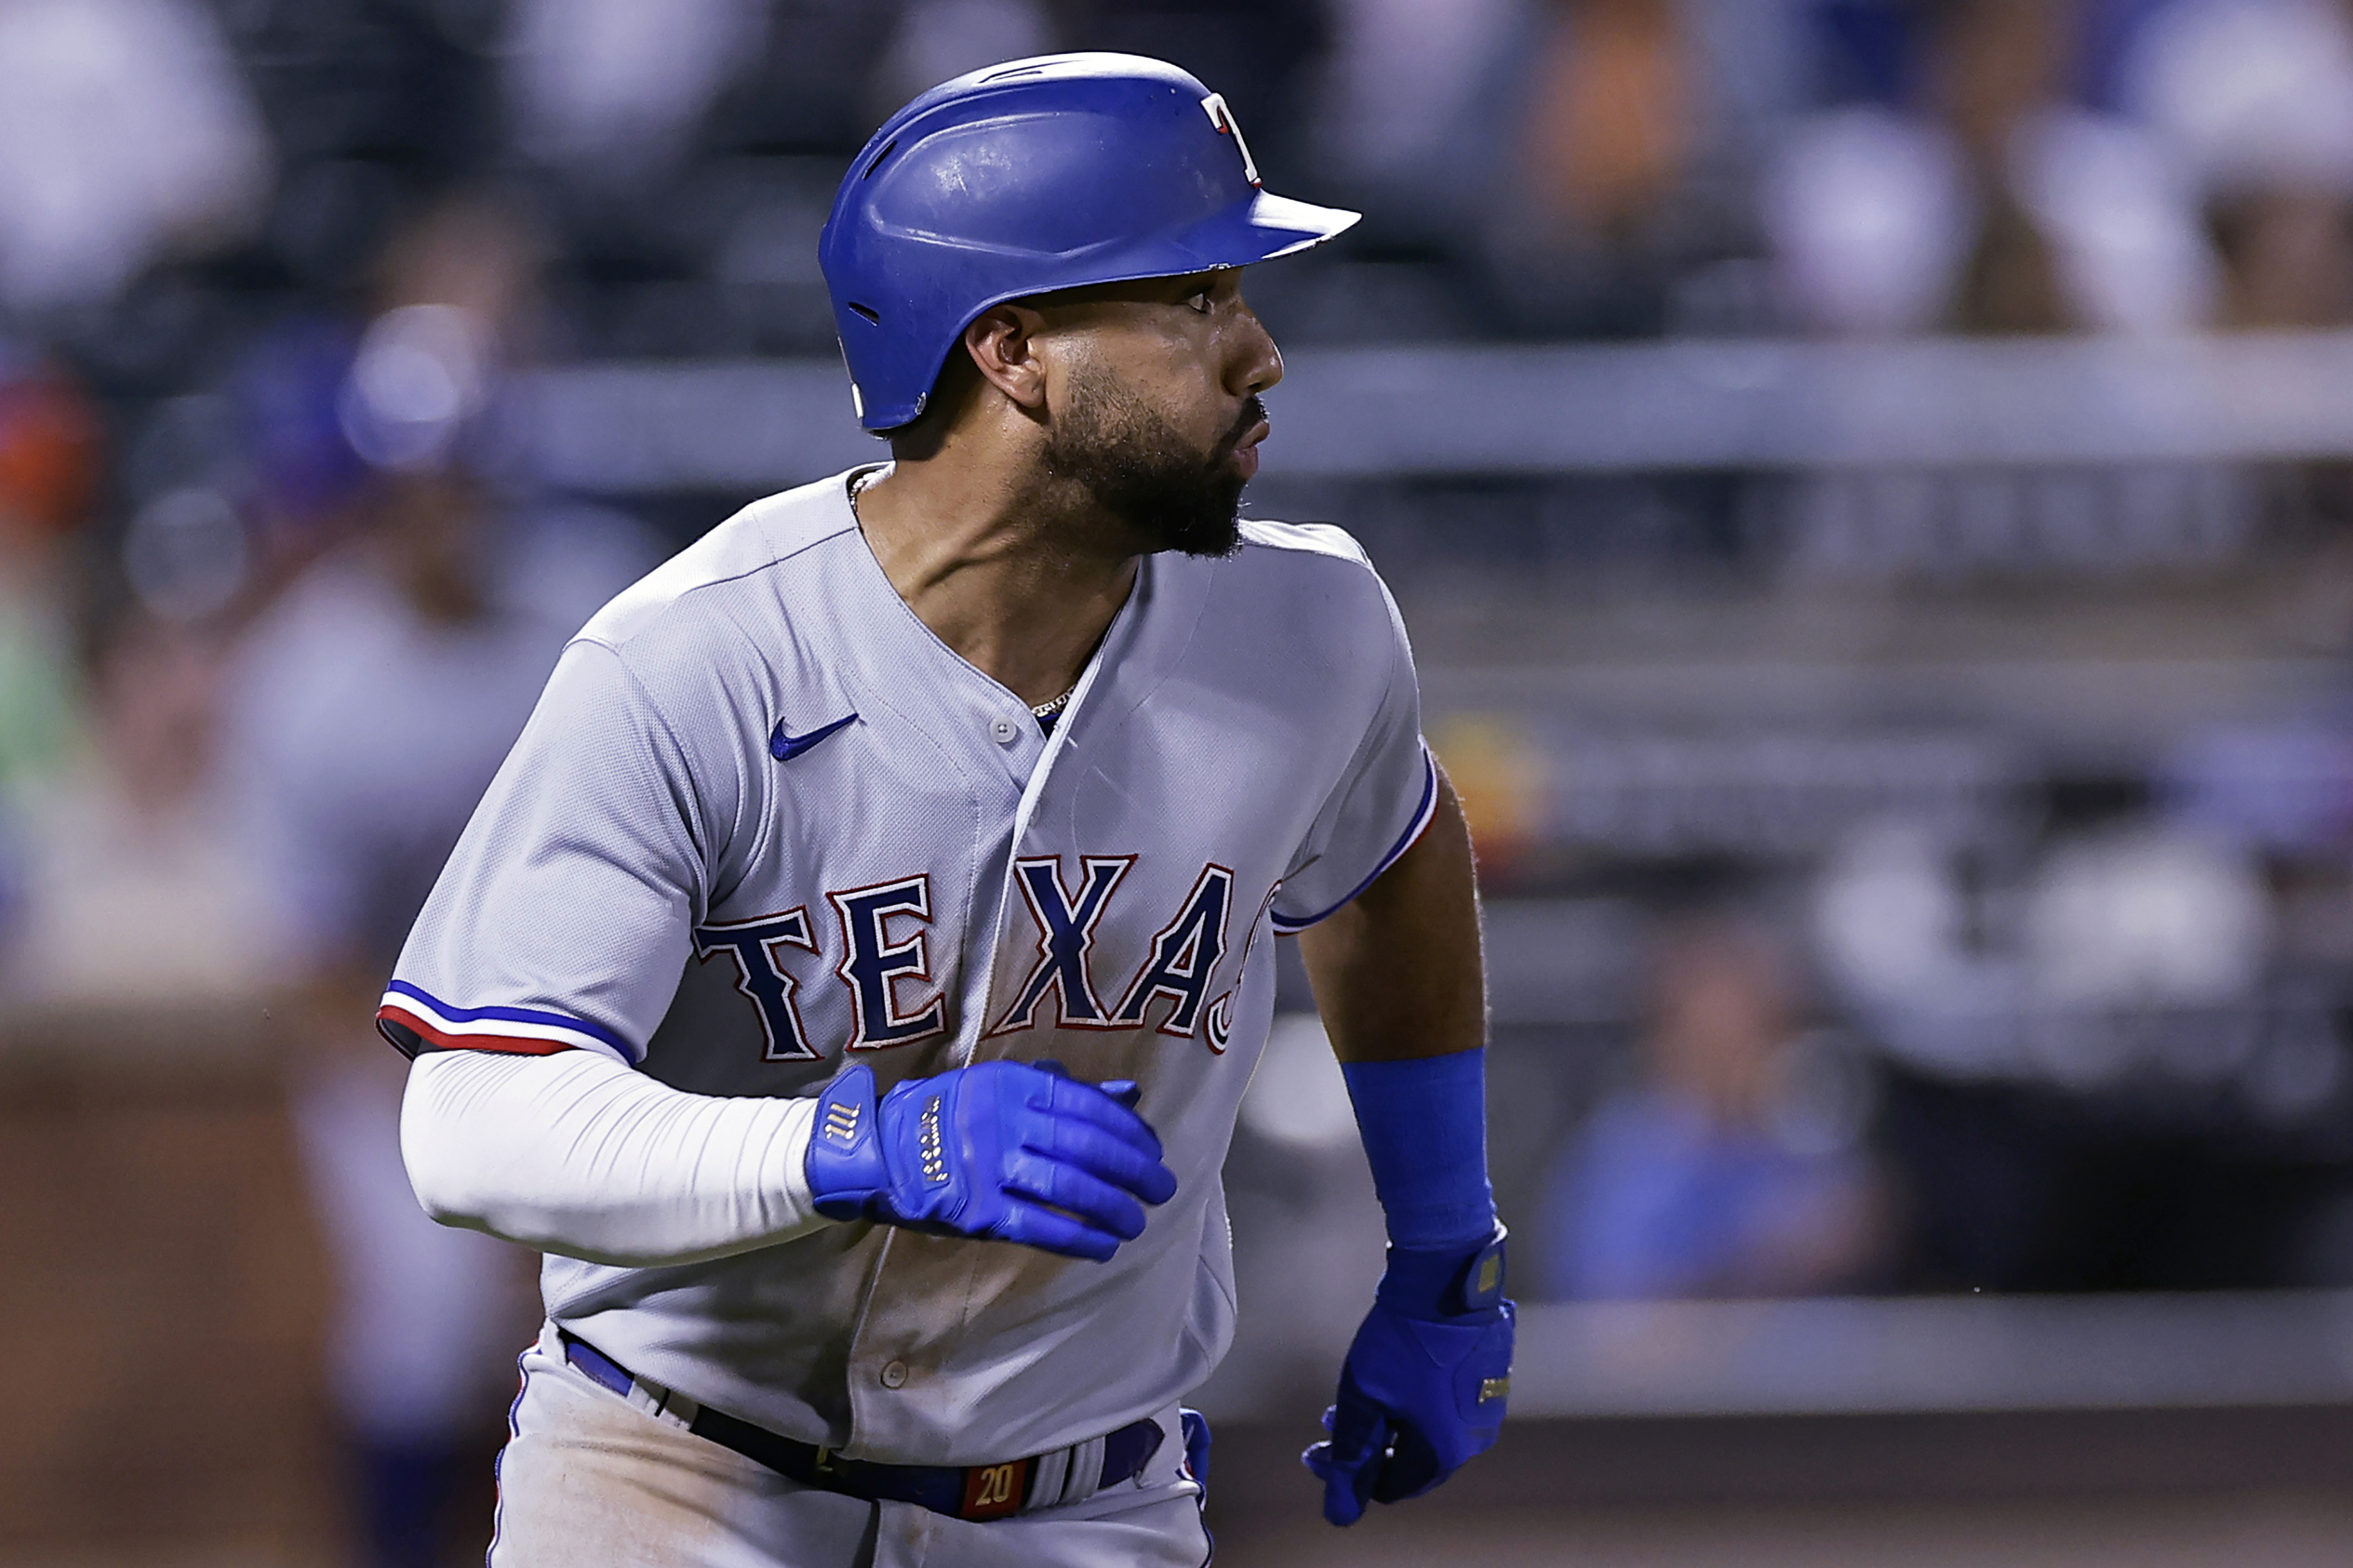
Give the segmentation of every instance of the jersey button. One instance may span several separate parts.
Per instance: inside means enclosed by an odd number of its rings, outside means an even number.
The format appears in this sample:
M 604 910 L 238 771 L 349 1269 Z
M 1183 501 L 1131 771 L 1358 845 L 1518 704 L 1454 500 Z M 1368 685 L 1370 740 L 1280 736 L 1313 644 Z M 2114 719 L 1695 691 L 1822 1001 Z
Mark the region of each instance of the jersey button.
M 908 1368 L 903 1361 L 893 1359 L 884 1364 L 880 1373 L 880 1381 L 884 1387 L 895 1390 L 903 1386 L 908 1378 Z
M 1011 745 L 1017 737 L 1019 731 L 1010 721 L 1000 718 L 991 721 L 990 731 L 993 737 L 1000 745 Z

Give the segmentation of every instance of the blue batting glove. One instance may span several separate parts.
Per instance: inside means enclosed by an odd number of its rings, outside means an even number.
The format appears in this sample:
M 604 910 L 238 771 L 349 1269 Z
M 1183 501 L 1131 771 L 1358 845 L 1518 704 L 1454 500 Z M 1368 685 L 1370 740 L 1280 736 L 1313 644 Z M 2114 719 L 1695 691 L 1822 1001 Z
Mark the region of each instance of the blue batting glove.
M 818 1212 L 834 1219 L 864 1219 L 936 1234 L 1010 1241 L 1071 1257 L 1105 1260 L 1145 1228 L 1144 1204 L 1165 1204 L 1177 1187 L 1155 1132 L 1134 1110 L 1137 1086 L 1121 1079 L 1099 1087 L 1070 1079 L 1056 1063 L 999 1062 L 979 1064 L 897 1084 L 877 1104 L 873 1073 L 861 1062 L 845 1067 L 821 1092 L 805 1167 Z
M 1426 1493 L 1496 1441 L 1505 1411 L 1514 1340 L 1514 1304 L 1504 1296 L 1505 1229 L 1501 1225 L 1476 1250 L 1390 1248 L 1387 1270 L 1343 1365 L 1336 1402 L 1323 1417 L 1329 1439 L 1305 1450 L 1303 1462 L 1324 1482 L 1324 1516 L 1335 1526 L 1350 1526 L 1361 1517 L 1368 1500 L 1392 1503 Z

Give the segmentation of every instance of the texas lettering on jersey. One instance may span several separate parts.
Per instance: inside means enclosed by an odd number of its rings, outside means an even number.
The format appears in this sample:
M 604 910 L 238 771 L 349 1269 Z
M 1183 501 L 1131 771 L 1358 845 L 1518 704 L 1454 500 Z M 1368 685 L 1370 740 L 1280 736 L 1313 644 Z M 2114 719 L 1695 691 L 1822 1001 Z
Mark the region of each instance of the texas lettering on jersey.
M 730 964 L 735 990 L 757 1010 L 767 1061 L 808 1061 L 824 1057 L 803 1017 L 799 998 L 807 981 L 828 973 L 849 988 L 854 1023 L 846 1048 L 870 1050 L 915 1043 L 945 1032 L 946 999 L 934 983 L 930 949 L 931 879 L 920 874 L 873 886 L 823 895 L 838 916 L 821 946 L 807 906 L 694 929 L 697 959 Z M 1149 1026 L 1165 1035 L 1192 1038 L 1213 1006 L 1208 993 L 1228 949 L 1235 873 L 1226 866 L 1208 865 L 1150 942 L 1145 959 L 1123 983 L 1106 991 L 1096 971 L 1096 935 L 1138 856 L 1082 856 L 1074 880 L 1066 880 L 1060 856 L 1019 858 L 1014 879 L 1035 931 L 1036 963 L 987 1032 L 992 1037 L 1015 1033 L 1044 1024 L 1068 1029 L 1138 1030 Z M 1212 1030 L 1212 1049 L 1223 1050 L 1222 1028 Z M 1156 1025 L 1146 1022 L 1162 1002 Z

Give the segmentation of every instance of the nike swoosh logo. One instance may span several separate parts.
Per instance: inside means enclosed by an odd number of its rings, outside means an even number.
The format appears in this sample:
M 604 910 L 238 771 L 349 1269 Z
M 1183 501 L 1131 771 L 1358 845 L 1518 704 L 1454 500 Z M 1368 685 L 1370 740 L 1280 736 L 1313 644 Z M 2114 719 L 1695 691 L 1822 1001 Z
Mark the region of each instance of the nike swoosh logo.
M 771 735 L 769 748 L 774 758 L 779 762 L 788 761 L 807 751 L 856 721 L 858 716 L 854 711 L 841 719 L 798 736 L 788 733 L 783 721 L 779 721 Z

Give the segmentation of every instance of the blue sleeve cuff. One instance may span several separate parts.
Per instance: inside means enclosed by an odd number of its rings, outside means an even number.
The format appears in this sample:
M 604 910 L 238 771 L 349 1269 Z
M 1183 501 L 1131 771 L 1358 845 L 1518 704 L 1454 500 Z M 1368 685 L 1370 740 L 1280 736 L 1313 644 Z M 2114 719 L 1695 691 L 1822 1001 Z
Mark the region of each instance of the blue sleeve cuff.
M 1495 1216 L 1484 1144 L 1484 1051 L 1482 1047 L 1439 1057 L 1341 1064 L 1391 1240 L 1399 1248 L 1457 1250 L 1462 1253 L 1483 1243 L 1494 1231 Z

